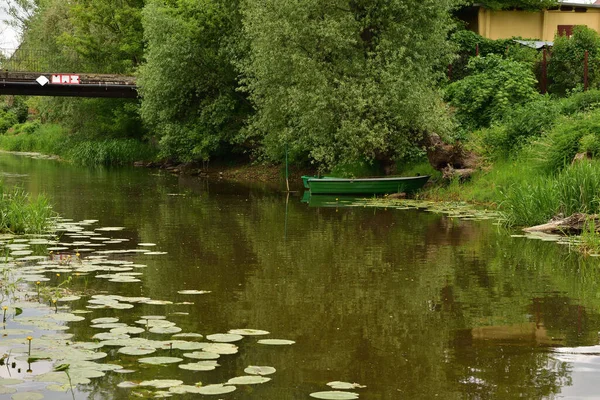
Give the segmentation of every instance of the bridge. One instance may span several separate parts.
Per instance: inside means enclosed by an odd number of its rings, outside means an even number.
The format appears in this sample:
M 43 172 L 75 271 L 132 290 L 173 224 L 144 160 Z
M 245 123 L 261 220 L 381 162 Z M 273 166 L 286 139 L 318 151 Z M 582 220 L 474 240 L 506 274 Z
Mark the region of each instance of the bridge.
M 136 80 L 135 76 L 112 74 L 102 74 L 66 71 L 62 65 L 68 64 L 77 65 L 77 56 L 69 55 L 70 62 L 65 62 L 65 57 L 57 58 L 48 57 L 47 52 L 34 51 L 21 49 L 12 50 L 0 49 L 0 95 L 55 96 L 118 98 L 138 98 Z

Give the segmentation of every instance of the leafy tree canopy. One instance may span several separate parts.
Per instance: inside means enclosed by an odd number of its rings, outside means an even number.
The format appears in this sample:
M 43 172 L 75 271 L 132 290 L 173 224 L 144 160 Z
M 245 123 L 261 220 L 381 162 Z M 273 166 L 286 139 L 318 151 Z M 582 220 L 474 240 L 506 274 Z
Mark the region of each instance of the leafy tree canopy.
M 503 59 L 500 55 L 491 54 L 485 57 L 475 57 L 470 60 L 468 66 L 471 74 L 459 81 L 450 84 L 447 89 L 447 97 L 451 105 L 455 107 L 457 116 L 463 126 L 475 128 L 489 126 L 491 122 L 499 120 L 513 107 L 536 99 L 538 95 L 535 85 L 537 81 L 530 67 L 526 64 L 509 59 Z
M 427 132 L 442 133 L 450 127 L 436 87 L 436 80 L 441 78 L 450 59 L 451 48 L 446 38 L 452 24 L 449 11 L 454 3 L 446 0 L 291 0 L 242 0 L 244 34 L 249 44 L 249 54 L 238 65 L 244 77 L 243 84 L 256 109 L 246 132 L 247 137 L 262 144 L 266 159 L 281 161 L 287 146 L 292 157 L 298 159 L 310 159 L 323 168 L 360 160 L 390 162 L 415 154 L 420 137 Z
M 147 43 L 146 53 L 147 63 L 140 69 L 139 82 L 143 99 L 141 113 L 143 119 L 160 138 L 163 155 L 184 161 L 207 160 L 214 154 L 235 142 L 250 107 L 243 95 L 237 91 L 237 73 L 232 64 L 232 58 L 236 56 L 232 43 L 240 31 L 241 24 L 237 1 L 225 0 L 171 0 L 166 2 L 161 0 L 150 0 L 143 11 L 144 38 Z
M 558 0 L 484 0 L 480 1 L 471 1 L 467 4 L 479 4 L 487 8 L 496 10 L 507 9 L 520 9 L 532 11 L 539 10 L 555 6 L 558 4 Z

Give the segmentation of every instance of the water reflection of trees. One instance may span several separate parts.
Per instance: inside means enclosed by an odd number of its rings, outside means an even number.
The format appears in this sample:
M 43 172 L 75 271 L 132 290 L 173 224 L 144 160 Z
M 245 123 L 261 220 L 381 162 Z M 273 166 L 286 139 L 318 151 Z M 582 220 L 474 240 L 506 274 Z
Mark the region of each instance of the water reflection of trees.
M 280 194 L 240 188 L 217 188 L 168 177 L 157 178 L 141 172 L 125 173 L 78 172 L 59 168 L 32 173 L 27 183 L 36 190 L 44 190 L 57 199 L 65 216 L 100 219 L 103 224 L 130 226 L 142 241 L 156 242 L 169 256 L 147 260 L 142 294 L 157 298 L 183 300 L 174 293 L 183 287 L 213 290 L 212 295 L 195 299 L 196 305 L 167 310 L 189 312 L 191 317 L 175 321 L 185 330 L 212 333 L 238 327 L 266 329 L 281 337 L 298 341 L 292 348 L 274 350 L 248 344 L 240 354 L 224 361 L 226 371 L 239 374 L 249 364 L 273 365 L 279 369 L 276 381 L 256 389 L 262 398 L 305 398 L 311 391 L 324 389 L 324 383 L 331 380 L 350 380 L 369 385 L 360 398 L 369 399 L 426 398 L 543 398 L 559 392 L 561 386 L 570 384 L 568 365 L 554 360 L 547 346 L 596 344 L 599 327 L 597 290 L 599 277 L 593 264 L 555 244 L 516 239 L 487 222 L 462 221 L 413 210 L 337 209 L 311 209 L 292 198 L 286 213 L 285 200 Z M 221 371 L 204 379 L 207 384 L 225 376 Z M 138 307 L 136 313 L 154 313 L 153 308 Z M 168 196 L 176 191 L 187 196 Z M 239 392 L 237 398 L 250 395 Z

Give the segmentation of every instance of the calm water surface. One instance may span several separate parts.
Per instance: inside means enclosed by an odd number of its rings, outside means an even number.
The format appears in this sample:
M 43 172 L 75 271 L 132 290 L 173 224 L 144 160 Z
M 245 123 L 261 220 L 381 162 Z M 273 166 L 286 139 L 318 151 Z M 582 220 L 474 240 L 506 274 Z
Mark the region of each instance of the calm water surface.
M 141 283 L 88 282 L 94 289 L 116 294 L 195 303 L 166 306 L 138 305 L 129 310 L 95 310 L 86 319 L 115 315 L 126 321 L 135 321 L 141 315 L 164 313 L 185 332 L 222 333 L 238 328 L 264 329 L 272 333 L 267 337 L 295 340 L 292 346 L 268 346 L 257 344 L 258 337 L 248 337 L 238 343 L 239 354 L 221 356 L 217 370 L 206 372 L 183 371 L 175 366 L 145 367 L 135 364 L 135 358 L 111 353 L 107 362 L 134 366 L 137 372 L 125 375 L 110 373 L 78 388 L 77 398 L 110 399 L 131 399 L 132 391 L 115 387 L 120 381 L 165 378 L 184 380 L 186 384 L 223 382 L 241 374 L 248 365 L 267 365 L 278 369 L 269 383 L 240 387 L 234 392 L 212 398 L 233 399 L 309 399 L 309 393 L 329 390 L 325 383 L 336 380 L 360 383 L 368 387 L 356 390 L 362 399 L 421 399 L 600 398 L 596 383 L 600 372 L 599 319 L 600 293 L 600 265 L 596 258 L 582 258 L 562 245 L 513 237 L 489 221 L 463 221 L 424 211 L 363 208 L 311 208 L 292 197 L 266 189 L 173 176 L 147 169 L 87 169 L 56 162 L 0 154 L 0 170 L 7 184 L 21 184 L 31 193 L 46 193 L 62 218 L 100 220 L 96 226 L 126 226 L 111 236 L 130 239 L 130 243 L 151 242 L 168 255 L 136 256 L 130 259 L 146 265 Z M 97 332 L 84 321 L 69 324 L 75 340 L 88 341 Z M 192 297 L 176 294 L 179 289 L 210 290 L 210 294 Z M 48 393 L 46 398 L 67 399 L 71 394 Z M 85 297 L 72 308 L 85 308 Z

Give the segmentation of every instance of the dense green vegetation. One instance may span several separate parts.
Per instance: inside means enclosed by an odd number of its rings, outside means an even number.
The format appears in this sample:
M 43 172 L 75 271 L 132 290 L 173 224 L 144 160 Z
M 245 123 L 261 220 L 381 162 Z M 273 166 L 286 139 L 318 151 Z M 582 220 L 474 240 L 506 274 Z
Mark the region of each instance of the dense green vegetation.
M 470 182 L 442 184 L 429 192 L 430 197 L 453 197 L 499 205 L 513 224 L 540 223 L 559 213 L 595 212 L 600 202 L 593 192 L 598 167 L 594 158 L 600 155 L 600 77 L 596 67 L 600 61 L 600 37 L 594 30 L 578 25 L 570 38 L 558 36 L 547 58 L 547 94 L 540 94 L 542 53 L 509 40 L 489 40 L 461 28 L 461 23 L 453 19 L 453 11 L 470 2 L 449 0 L 336 1 L 315 0 L 296 2 L 245 0 L 230 1 L 152 0 L 82 0 L 67 3 L 57 0 L 32 1 L 12 1 L 22 9 L 16 14 L 23 30 L 22 49 L 52 49 L 53 57 L 40 56 L 30 67 L 138 75 L 142 101 L 91 99 L 33 99 L 7 104 L 0 110 L 0 144 L 4 149 L 52 153 L 82 164 L 117 164 L 159 157 L 184 162 L 219 158 L 280 163 L 287 157 L 292 163 L 348 175 L 396 172 L 402 174 L 431 172 L 425 165 L 426 137 L 433 133 L 478 155 L 482 161 Z M 507 1 L 482 3 L 492 9 L 516 8 L 531 10 L 557 5 L 554 1 Z M 588 91 L 584 91 L 583 57 L 587 52 L 589 64 Z M 576 153 L 590 161 L 571 165 Z
M 47 232 L 51 224 L 50 218 L 55 215 L 45 196 L 38 196 L 34 199 L 20 187 L 7 188 L 0 180 L 0 232 L 7 232 L 19 234 L 32 233 L 42 233 Z

